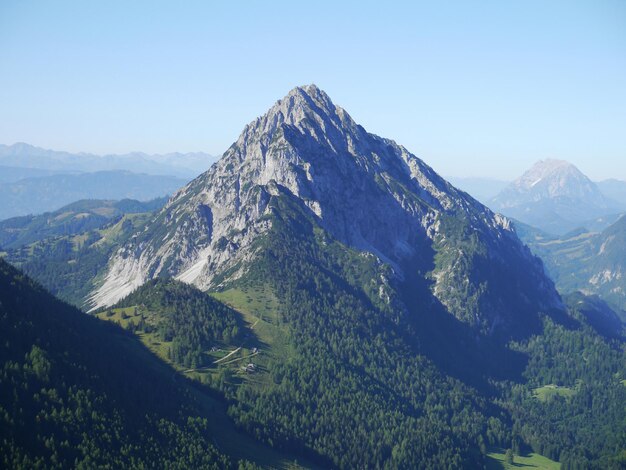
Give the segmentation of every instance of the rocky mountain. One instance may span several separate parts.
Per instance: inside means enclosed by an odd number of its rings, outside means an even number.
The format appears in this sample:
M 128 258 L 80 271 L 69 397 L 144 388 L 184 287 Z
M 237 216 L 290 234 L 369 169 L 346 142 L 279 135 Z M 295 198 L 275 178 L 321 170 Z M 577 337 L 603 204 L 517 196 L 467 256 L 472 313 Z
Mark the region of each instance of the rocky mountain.
M 541 257 L 560 291 L 566 293 L 578 290 L 590 295 L 597 295 L 606 301 L 622 315 L 622 319 L 626 321 L 626 260 L 626 217 L 622 216 L 618 221 L 599 232 L 579 231 L 563 237 L 535 236 L 528 232 L 523 233 L 525 240 L 535 254 Z
M 119 155 L 98 155 L 86 153 L 74 153 L 45 149 L 24 143 L 16 143 L 12 145 L 0 145 L 0 165 L 9 167 L 68 174 L 118 170 L 155 175 L 164 175 L 191 178 L 206 170 L 216 160 L 212 156 L 202 152 L 162 154 L 152 155 L 141 152 L 136 152 Z
M 372 256 L 389 269 L 378 280 L 381 297 L 387 297 L 388 286 L 410 280 L 428 285 L 431 292 L 456 317 L 489 332 L 499 328 L 510 333 L 514 324 L 524 330 L 537 321 L 536 313 L 560 306 L 559 298 L 539 262 L 518 239 L 508 220 L 494 213 L 441 178 L 430 167 L 395 142 L 368 133 L 323 92 L 313 85 L 294 89 L 262 116 L 246 126 L 239 138 L 215 165 L 176 193 L 143 232 L 137 234 L 112 259 L 104 281 L 91 298 L 93 308 L 110 305 L 155 276 L 171 276 L 205 289 L 219 289 L 244 276 L 261 253 L 263 240 L 271 232 L 275 218 L 282 216 L 276 203 L 283 199 L 301 208 L 326 234 L 366 256 Z
M 539 162 L 488 202 L 489 206 L 496 211 L 547 232 L 555 234 L 563 234 L 579 227 L 584 223 L 602 216 L 619 212 L 622 208 L 618 203 L 606 197 L 596 185 L 573 165 L 565 161 L 548 159 Z
M 61 207 L 82 199 L 122 199 L 127 198 L 145 201 L 171 194 L 189 180 L 173 176 L 164 176 L 132 173 L 127 171 L 103 171 L 91 173 L 65 174 L 27 178 L 12 182 L 0 183 L 0 200 L 4 201 L 0 207 L 0 220 L 12 217 L 23 216 L 58 210 Z

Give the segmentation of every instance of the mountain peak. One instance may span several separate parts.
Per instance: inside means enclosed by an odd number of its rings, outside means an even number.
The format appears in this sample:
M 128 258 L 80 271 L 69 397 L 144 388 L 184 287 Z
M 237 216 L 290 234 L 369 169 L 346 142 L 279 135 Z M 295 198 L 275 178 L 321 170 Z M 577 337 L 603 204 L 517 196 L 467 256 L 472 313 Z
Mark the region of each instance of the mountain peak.
M 550 171 L 566 167 L 576 167 L 569 162 L 565 160 L 553 158 L 547 158 L 542 160 L 537 161 L 533 166 L 533 168 L 541 168 Z
M 305 127 L 317 126 L 321 128 L 322 132 L 328 132 L 330 128 L 355 128 L 356 124 L 345 110 L 334 104 L 328 95 L 314 84 L 294 87 L 286 96 L 279 100 L 263 115 L 257 118 L 246 127 L 240 138 L 248 139 L 250 131 L 271 134 L 284 124 L 296 127 L 301 130 Z
M 314 84 L 309 85 L 294 87 L 283 99 L 278 101 L 277 105 L 281 105 L 286 106 L 288 113 L 301 109 L 307 109 L 318 113 L 322 112 L 326 114 L 333 114 L 336 108 L 329 96 Z
M 562 234 L 579 227 L 581 223 L 616 211 L 615 204 L 604 196 L 597 185 L 593 182 L 574 165 L 564 160 L 546 159 L 537 162 L 521 176 L 504 189 L 491 202 L 492 208 L 520 221 L 541 229 L 549 233 Z
M 287 95 L 288 96 L 297 94 L 301 95 L 305 95 L 311 97 L 317 97 L 322 96 L 328 99 L 328 95 L 315 84 L 311 82 L 311 84 L 299 86 L 294 87 Z
M 513 303 L 523 309 L 530 308 L 525 300 L 501 302 L 496 291 L 487 292 L 480 286 L 499 282 L 496 278 L 516 279 L 517 286 L 528 284 L 528 290 L 538 291 L 530 311 L 537 312 L 558 304 L 558 299 L 541 266 L 515 236 L 507 220 L 495 214 L 449 184 L 418 158 L 391 140 L 369 134 L 315 85 L 294 88 L 263 115 L 251 122 L 218 162 L 175 195 L 149 226 L 134 237 L 112 257 L 105 280 L 90 297 L 94 306 L 109 305 L 149 279 L 159 276 L 174 277 L 203 289 L 220 289 L 244 279 L 267 258 L 262 248 L 279 237 L 309 237 L 316 233 L 322 238 L 310 242 L 324 247 L 331 239 L 363 259 L 377 259 L 377 265 L 385 266 L 378 290 L 383 302 L 393 302 L 384 295 L 386 283 L 399 285 L 416 276 L 415 282 L 428 290 L 454 315 L 484 331 L 514 331 L 526 318 L 500 306 Z M 469 272 L 464 262 L 449 265 L 432 259 L 436 251 L 439 261 L 465 256 L 471 265 L 475 257 L 463 245 L 470 234 L 479 238 L 485 253 L 499 253 L 489 259 L 507 260 L 504 264 L 493 263 L 489 272 Z M 464 299 L 468 283 L 476 290 L 470 307 Z M 525 268 L 510 272 L 509 266 L 519 265 Z
M 309 84 L 307 85 L 297 86 L 290 90 L 285 97 L 281 100 L 279 102 L 292 97 L 299 97 L 311 102 L 318 104 L 322 104 L 326 107 L 334 106 L 328 94 L 326 93 L 315 84 Z
M 328 120 L 334 120 L 341 115 L 347 114 L 335 105 L 327 94 L 314 84 L 294 87 L 285 97 L 279 100 L 262 116 L 252 123 L 253 126 L 258 123 L 267 123 L 277 125 L 284 123 L 290 125 L 296 125 L 303 120 L 308 118 L 315 121 Z M 271 129 L 262 129 L 266 131 Z
M 561 186 L 569 180 L 578 180 L 586 182 L 590 180 L 574 165 L 564 160 L 552 159 L 545 159 L 537 162 L 519 178 L 513 183 L 517 188 L 529 190 L 539 184 L 548 180 L 559 180 L 556 186 Z

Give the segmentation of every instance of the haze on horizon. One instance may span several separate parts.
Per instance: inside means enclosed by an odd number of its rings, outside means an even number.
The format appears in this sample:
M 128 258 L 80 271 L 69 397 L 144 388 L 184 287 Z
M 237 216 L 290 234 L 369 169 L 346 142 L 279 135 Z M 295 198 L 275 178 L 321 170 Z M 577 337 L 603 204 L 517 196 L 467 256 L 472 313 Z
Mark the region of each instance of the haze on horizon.
M 50 149 L 102 154 L 141 151 L 152 153 L 202 151 L 219 156 L 237 137 L 243 127 L 295 86 L 315 82 L 370 132 L 396 140 L 444 175 L 514 179 L 539 159 L 550 158 L 568 159 L 594 180 L 626 177 L 626 3 L 620 1 L 578 2 L 461 2 L 378 5 L 374 2 L 320 3 L 310 6 L 284 3 L 131 2 L 84 3 L 67 1 L 31 3 L 9 0 L 0 4 L 0 105 L 2 112 L 0 143 L 24 142 Z

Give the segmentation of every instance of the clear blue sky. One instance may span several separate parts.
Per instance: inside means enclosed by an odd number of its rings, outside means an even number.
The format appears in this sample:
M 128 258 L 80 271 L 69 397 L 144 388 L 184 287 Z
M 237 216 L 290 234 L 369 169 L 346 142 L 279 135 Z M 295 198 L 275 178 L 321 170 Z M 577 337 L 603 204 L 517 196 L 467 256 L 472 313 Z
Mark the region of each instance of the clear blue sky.
M 0 1 L 0 143 L 23 141 L 48 148 L 99 153 L 201 151 L 220 154 L 235 140 L 243 127 L 298 84 L 316 83 L 369 131 L 396 140 L 445 175 L 513 178 L 538 159 L 549 157 L 569 159 L 594 179 L 613 177 L 626 179 L 626 0 L 512 1 L 349 2 L 199 1 Z

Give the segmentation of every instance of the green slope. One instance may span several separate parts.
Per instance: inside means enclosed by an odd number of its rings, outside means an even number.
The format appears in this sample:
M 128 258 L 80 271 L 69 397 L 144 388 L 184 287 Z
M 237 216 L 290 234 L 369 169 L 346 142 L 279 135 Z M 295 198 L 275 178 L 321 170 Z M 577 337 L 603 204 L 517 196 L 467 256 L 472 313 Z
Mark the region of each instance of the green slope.
M 4 249 L 13 249 L 51 237 L 73 235 L 101 228 L 112 221 L 117 221 L 123 214 L 149 212 L 159 209 L 166 203 L 166 198 L 158 198 L 151 201 L 144 202 L 128 199 L 118 201 L 108 200 L 81 200 L 65 206 L 55 211 L 37 215 L 30 215 L 12 218 L 0 221 L 0 246 Z
M 167 353 L 168 358 L 174 363 L 188 369 L 200 369 L 207 366 L 213 362 L 210 352 L 218 347 L 225 347 L 239 340 L 241 325 L 235 312 L 196 288 L 174 280 L 152 280 L 142 286 L 119 303 L 117 307 L 132 307 L 132 313 L 125 309 L 124 316 L 132 315 L 126 321 L 125 327 L 156 337 Z

